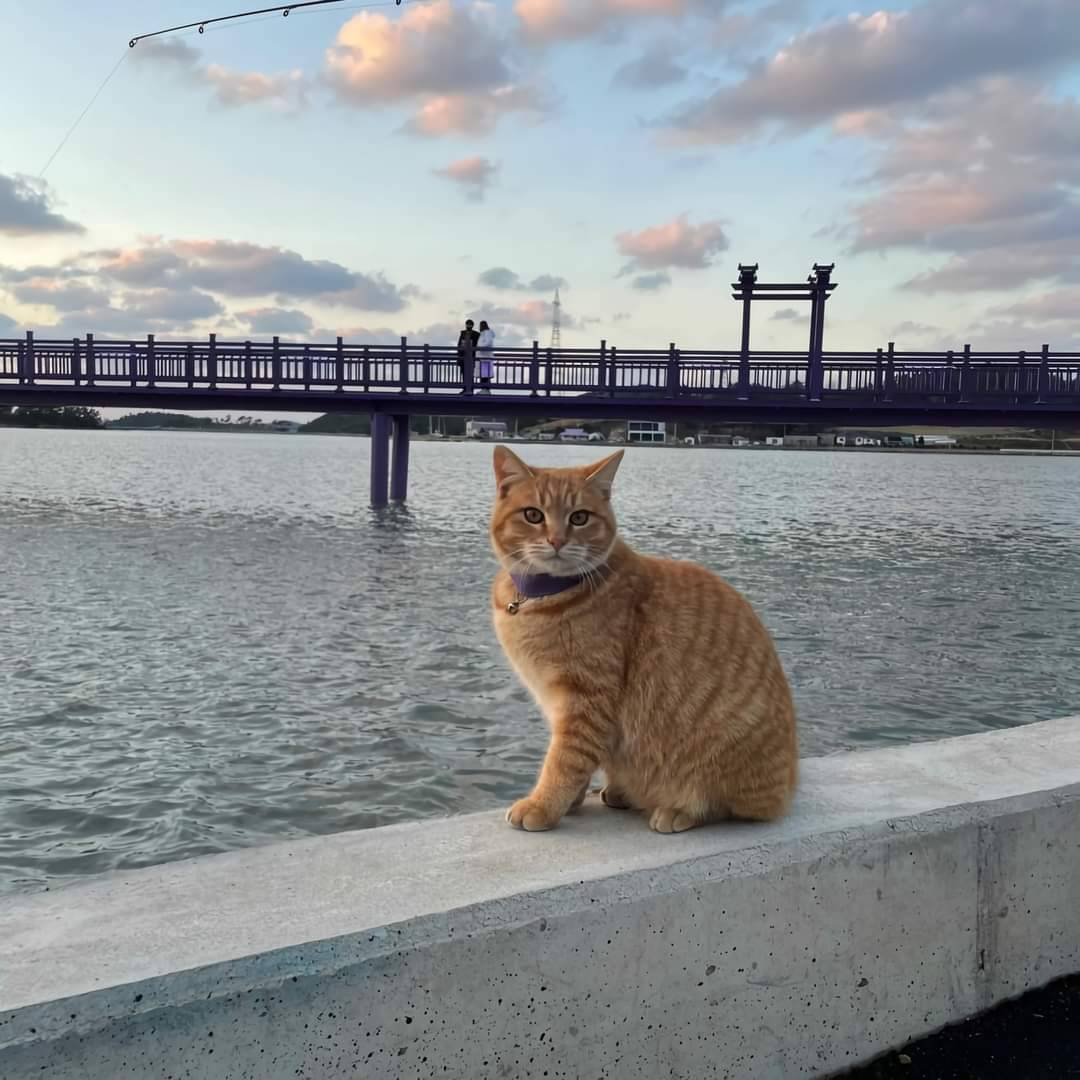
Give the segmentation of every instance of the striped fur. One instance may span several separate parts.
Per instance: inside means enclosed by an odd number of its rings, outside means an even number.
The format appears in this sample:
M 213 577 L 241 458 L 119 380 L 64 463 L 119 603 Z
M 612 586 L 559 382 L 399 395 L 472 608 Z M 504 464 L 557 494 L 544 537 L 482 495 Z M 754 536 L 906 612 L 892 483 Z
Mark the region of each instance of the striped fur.
M 769 820 L 785 813 L 797 783 L 798 757 L 795 715 L 790 691 L 772 640 L 748 602 L 732 586 L 699 565 L 639 555 L 619 539 L 609 497 L 622 452 L 594 466 L 571 469 L 531 469 L 504 446 L 495 450 L 497 493 L 491 521 L 491 540 L 502 567 L 492 592 L 495 631 L 510 662 L 539 705 L 552 730 L 550 746 L 533 792 L 510 807 L 506 820 L 529 831 L 549 829 L 582 801 L 596 769 L 603 769 L 608 784 L 600 795 L 609 807 L 642 809 L 657 832 L 677 832 L 728 817 Z M 505 608 L 516 596 L 509 572 L 592 576 L 557 596 L 525 601 L 513 616 Z M 573 527 L 568 518 L 580 509 L 591 515 L 583 526 Z M 545 515 L 540 524 L 527 522 L 524 511 L 532 507 Z M 607 574 L 590 573 L 606 563 Z

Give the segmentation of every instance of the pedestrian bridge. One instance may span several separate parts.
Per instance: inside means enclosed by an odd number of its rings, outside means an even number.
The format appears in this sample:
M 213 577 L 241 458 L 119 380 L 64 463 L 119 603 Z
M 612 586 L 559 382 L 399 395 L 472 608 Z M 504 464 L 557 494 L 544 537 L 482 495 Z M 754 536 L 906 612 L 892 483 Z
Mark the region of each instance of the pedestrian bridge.
M 202 341 L 100 340 L 93 336 L 51 341 L 28 333 L 22 338 L 0 340 L 0 404 L 8 405 L 371 413 L 373 418 L 372 499 L 377 504 L 406 497 L 410 414 L 471 415 L 479 413 L 521 418 L 654 419 L 723 422 L 973 426 L 1080 427 L 1080 353 L 1054 353 L 1045 345 L 1032 352 L 974 352 L 970 347 L 938 353 L 898 352 L 892 345 L 869 352 L 825 352 L 811 345 L 807 351 L 714 351 L 679 348 L 674 342 L 665 349 L 625 349 L 603 341 L 593 348 L 512 348 L 497 350 L 490 396 L 479 393 L 473 378 L 474 356 L 459 357 L 456 348 L 400 340 L 392 344 L 314 343 L 219 340 L 215 334 Z

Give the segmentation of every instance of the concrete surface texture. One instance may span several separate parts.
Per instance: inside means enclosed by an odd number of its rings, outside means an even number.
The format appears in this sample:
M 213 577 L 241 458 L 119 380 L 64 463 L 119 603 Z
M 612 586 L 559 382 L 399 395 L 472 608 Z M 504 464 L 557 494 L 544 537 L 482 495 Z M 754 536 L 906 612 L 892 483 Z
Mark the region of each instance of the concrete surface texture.
M 829 1074 L 1080 967 L 1080 717 L 947 741 L 807 760 L 794 812 L 774 825 L 730 824 L 673 836 L 651 834 L 639 816 L 587 803 L 583 812 L 546 835 L 512 832 L 494 812 L 310 839 L 112 875 L 61 890 L 0 901 L 0 1077 L 101 1078 L 455 1077 L 784 1078 Z

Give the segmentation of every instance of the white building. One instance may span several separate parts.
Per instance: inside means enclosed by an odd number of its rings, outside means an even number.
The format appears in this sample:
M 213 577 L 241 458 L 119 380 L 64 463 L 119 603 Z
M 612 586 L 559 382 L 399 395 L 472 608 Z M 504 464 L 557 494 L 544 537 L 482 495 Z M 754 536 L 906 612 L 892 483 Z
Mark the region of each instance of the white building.
M 626 439 L 627 443 L 666 443 L 666 426 L 664 422 L 650 421 L 628 421 Z
M 507 436 L 507 425 L 503 422 L 484 420 L 468 420 L 466 424 L 466 437 L 478 439 L 503 438 Z
M 565 442 L 584 442 L 589 440 L 589 434 L 580 428 L 567 428 L 560 432 L 559 439 Z

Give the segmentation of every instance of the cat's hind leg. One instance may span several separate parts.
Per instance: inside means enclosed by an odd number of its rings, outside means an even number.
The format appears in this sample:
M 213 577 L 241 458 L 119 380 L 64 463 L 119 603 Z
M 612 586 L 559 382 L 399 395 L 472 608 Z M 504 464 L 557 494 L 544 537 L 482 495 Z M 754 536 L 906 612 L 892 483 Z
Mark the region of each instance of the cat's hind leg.
M 705 820 L 686 811 L 672 808 L 658 808 L 651 811 L 649 818 L 649 827 L 654 831 L 665 834 L 680 833 L 707 823 Z
M 600 792 L 601 801 L 609 808 L 618 809 L 633 809 L 633 804 L 628 797 L 620 790 L 616 784 L 609 782 Z

